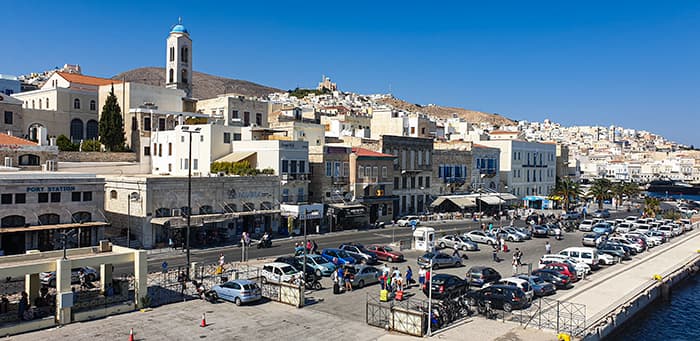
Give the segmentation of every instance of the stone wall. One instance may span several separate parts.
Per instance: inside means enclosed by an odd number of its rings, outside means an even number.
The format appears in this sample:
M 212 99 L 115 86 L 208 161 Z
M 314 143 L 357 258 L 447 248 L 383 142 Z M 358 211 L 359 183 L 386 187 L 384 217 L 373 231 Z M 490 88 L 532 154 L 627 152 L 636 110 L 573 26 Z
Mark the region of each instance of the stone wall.
M 137 162 L 137 157 L 136 153 L 130 152 L 122 152 L 118 153 L 114 152 L 71 152 L 61 151 L 58 155 L 59 162 Z

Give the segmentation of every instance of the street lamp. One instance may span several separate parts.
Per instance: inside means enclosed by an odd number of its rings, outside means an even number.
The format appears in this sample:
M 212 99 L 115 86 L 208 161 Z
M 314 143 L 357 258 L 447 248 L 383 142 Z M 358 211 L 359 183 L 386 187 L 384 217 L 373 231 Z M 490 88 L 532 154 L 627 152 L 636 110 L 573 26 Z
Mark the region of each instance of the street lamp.
M 140 200 L 140 196 L 138 192 L 133 192 L 128 195 L 127 206 L 127 212 L 128 216 L 127 221 L 127 247 L 130 248 L 130 239 L 131 219 L 131 214 L 130 210 L 131 202 Z
M 186 241 L 186 258 L 187 268 L 186 272 L 188 280 L 190 277 L 190 269 L 191 265 L 190 252 L 190 239 L 191 217 L 192 210 L 191 207 L 191 187 L 192 165 L 192 135 L 200 133 L 201 129 L 199 127 L 192 130 L 187 126 L 182 126 L 182 132 L 189 134 L 189 144 L 188 167 L 188 199 L 187 214 Z
M 427 333 L 428 337 L 432 336 L 431 324 L 432 326 L 432 280 L 434 275 L 433 272 L 433 260 L 431 257 L 429 264 L 429 277 L 428 282 L 429 290 L 428 299 L 429 297 L 428 306 L 428 329 Z

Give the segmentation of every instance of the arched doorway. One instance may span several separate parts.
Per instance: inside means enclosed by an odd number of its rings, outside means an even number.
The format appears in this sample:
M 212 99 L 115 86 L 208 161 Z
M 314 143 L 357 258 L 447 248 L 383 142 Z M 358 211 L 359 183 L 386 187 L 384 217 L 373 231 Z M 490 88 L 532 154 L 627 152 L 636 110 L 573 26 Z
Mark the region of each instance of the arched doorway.
M 86 138 L 89 140 L 97 140 L 99 136 L 99 125 L 97 121 L 95 120 L 89 120 L 86 125 Z
M 58 214 L 50 213 L 46 213 L 48 214 L 43 214 L 38 216 L 39 224 L 42 225 L 55 225 L 60 223 L 60 217 Z
M 77 118 L 76 118 L 71 121 L 70 126 L 70 138 L 74 143 L 79 142 L 79 141 L 84 139 L 83 131 L 84 125 L 83 126 L 83 121 Z
M 19 157 L 19 165 L 22 166 L 39 166 L 40 162 L 40 157 L 32 154 L 24 154 Z
M 26 245 L 25 232 L 12 232 L 10 233 L 3 233 L 2 238 L 2 242 L 0 247 L 3 251 L 5 255 L 23 254 L 26 250 Z M 2 218 L 0 222 L 0 226 L 4 228 L 17 227 L 24 227 L 26 223 L 25 216 L 11 215 Z
M 38 129 L 44 127 L 42 124 L 38 123 L 32 123 L 28 128 L 27 132 L 27 136 L 29 140 L 36 141 L 34 142 L 38 141 L 39 134 Z

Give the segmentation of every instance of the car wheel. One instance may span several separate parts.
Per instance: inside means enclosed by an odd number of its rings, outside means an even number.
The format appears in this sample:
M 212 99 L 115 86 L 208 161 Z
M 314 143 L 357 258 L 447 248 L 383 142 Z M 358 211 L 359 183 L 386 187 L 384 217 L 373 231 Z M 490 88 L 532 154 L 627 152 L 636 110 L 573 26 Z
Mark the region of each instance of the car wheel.
M 503 303 L 503 310 L 506 312 L 511 312 L 512 310 L 512 306 L 511 304 L 506 302 L 507 303 Z
M 468 247 L 467 246 L 463 246 L 462 249 L 464 251 L 468 251 Z
M 440 248 L 445 248 L 446 246 L 444 242 L 441 242 L 439 245 Z
M 476 304 L 477 306 L 477 300 L 475 298 L 471 297 L 468 300 L 469 305 L 475 306 Z
M 87 280 L 88 282 L 92 282 L 95 281 L 95 275 L 93 274 L 88 274 L 87 276 Z
M 510 242 L 514 242 L 514 238 L 513 237 L 509 237 L 508 240 Z
M 261 279 L 261 282 L 264 284 L 268 283 L 267 282 L 267 278 L 263 276 Z
M 236 297 L 234 301 L 235 305 L 237 306 L 241 306 L 242 302 L 240 298 L 241 297 Z
M 322 274 L 320 270 L 318 269 L 316 269 L 315 273 L 317 277 L 320 277 L 318 278 L 322 277 Z
M 460 262 L 462 261 L 459 261 L 455 263 L 455 267 L 461 267 L 464 265 Z
M 434 263 L 433 265 L 433 269 L 439 269 L 439 264 L 438 263 Z
M 320 282 L 316 281 L 316 283 L 315 281 L 312 287 L 315 290 L 321 290 L 322 288 L 322 286 Z
M 490 240 L 487 240 L 487 245 L 492 246 L 493 244 L 494 243 Z
M 387 258 L 388 263 L 389 262 L 394 262 L 393 258 L 390 256 Z
M 364 280 L 360 280 L 357 285 L 357 288 L 363 288 L 365 284 Z

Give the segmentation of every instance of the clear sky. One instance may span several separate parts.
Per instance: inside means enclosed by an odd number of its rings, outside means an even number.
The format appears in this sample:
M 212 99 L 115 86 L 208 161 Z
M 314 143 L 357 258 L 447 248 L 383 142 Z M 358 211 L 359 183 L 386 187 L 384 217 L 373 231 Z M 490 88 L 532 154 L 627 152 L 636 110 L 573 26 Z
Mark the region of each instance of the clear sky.
M 398 97 L 419 104 L 431 103 L 499 113 L 512 119 L 538 121 L 548 118 L 567 125 L 614 125 L 649 130 L 681 143 L 700 145 L 700 1 L 668 1 L 461 1 L 449 2 L 319 1 L 229 1 L 218 3 L 203 1 L 9 1 L 2 5 L 2 33 L 0 39 L 0 73 L 19 74 L 49 69 L 67 63 L 80 64 L 85 74 L 108 77 L 141 66 L 163 66 L 165 62 L 165 38 L 180 15 L 193 38 L 194 70 L 286 89 L 315 86 L 323 74 L 330 76 L 342 90 L 364 93 L 392 93 Z

